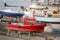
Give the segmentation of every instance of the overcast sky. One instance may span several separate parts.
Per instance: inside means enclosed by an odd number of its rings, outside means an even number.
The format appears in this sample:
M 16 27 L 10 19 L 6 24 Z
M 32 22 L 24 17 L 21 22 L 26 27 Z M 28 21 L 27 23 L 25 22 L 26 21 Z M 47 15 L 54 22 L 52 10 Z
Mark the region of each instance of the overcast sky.
M 30 0 L 6 0 L 5 2 L 10 5 L 16 5 L 21 6 L 22 5 L 26 6 L 26 5 L 30 4 Z

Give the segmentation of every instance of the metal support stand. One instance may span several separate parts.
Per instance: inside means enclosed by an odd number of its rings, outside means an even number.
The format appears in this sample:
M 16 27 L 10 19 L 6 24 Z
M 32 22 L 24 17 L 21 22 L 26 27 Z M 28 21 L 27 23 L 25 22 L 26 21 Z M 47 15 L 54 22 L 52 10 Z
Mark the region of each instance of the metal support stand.
M 30 38 L 30 31 L 27 33 L 29 33 L 28 36 L 29 40 L 30 40 L 31 36 Z
M 19 31 L 19 36 L 22 40 L 22 31 Z
M 8 37 L 10 30 L 8 28 L 7 35 Z

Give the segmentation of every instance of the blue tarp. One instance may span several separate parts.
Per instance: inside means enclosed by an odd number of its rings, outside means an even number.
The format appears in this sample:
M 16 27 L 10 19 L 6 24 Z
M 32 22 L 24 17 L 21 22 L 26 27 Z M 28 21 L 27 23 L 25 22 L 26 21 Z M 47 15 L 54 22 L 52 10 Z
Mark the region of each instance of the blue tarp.
M 16 17 L 17 16 L 23 16 L 24 14 L 25 13 L 15 12 L 10 12 L 0 11 L 0 14 L 10 16 Z

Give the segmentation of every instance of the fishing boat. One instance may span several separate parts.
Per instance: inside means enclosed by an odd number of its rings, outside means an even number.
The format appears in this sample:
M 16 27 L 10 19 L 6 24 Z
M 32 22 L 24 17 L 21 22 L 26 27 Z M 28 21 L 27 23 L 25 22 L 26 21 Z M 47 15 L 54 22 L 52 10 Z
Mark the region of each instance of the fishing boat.
M 5 24 L 18 25 L 18 28 L 26 29 L 37 31 L 38 30 L 42 30 L 40 29 L 44 30 L 44 24 L 39 23 L 35 23 L 35 19 L 33 18 L 29 18 L 27 17 L 23 18 L 24 13 L 16 12 L 8 11 L 10 12 L 6 11 L 2 11 L 1 9 L 0 14 L 0 15 L 4 15 L 3 16 L 8 18 L 5 19 L 1 18 L 1 22 L 0 22 L 2 26 L 3 22 Z M 16 21 L 15 19 L 13 20 L 10 19 L 14 19 L 12 18 L 16 18 Z M 23 21 L 23 23 L 21 19 L 25 20 Z M 9 19 L 11 20 L 6 20 Z M 15 22 L 14 23 L 14 21 L 15 21 Z M 5 26 L 4 27 L 5 29 Z M 27 30 L 27 31 L 28 31 L 29 30 Z

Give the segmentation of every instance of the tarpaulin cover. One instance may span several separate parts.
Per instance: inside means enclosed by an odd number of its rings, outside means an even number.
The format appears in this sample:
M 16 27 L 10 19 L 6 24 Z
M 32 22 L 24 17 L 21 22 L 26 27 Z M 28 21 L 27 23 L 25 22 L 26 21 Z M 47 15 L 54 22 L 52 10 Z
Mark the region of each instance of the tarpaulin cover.
M 16 17 L 17 16 L 23 16 L 25 14 L 21 12 L 22 13 L 18 12 L 10 12 L 0 11 L 0 14 L 10 16 Z

